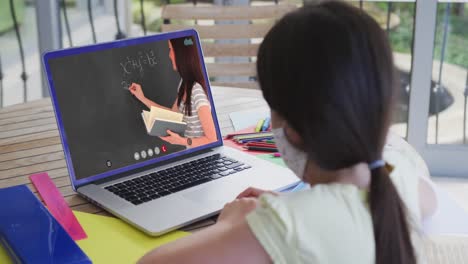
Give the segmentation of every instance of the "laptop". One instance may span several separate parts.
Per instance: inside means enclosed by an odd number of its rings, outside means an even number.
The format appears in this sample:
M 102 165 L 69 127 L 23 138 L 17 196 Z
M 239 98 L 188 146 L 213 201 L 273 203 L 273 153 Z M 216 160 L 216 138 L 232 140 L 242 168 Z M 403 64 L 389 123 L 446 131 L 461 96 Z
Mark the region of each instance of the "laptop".
M 230 147 L 224 146 L 216 113 L 198 34 L 195 30 L 179 31 L 49 52 L 42 56 L 72 188 L 80 195 L 149 235 L 157 236 L 216 214 L 242 191 L 251 186 L 263 189 L 281 191 L 298 183 L 298 178 L 289 170 Z M 157 111 L 160 115 L 152 125 L 161 126 L 165 124 L 159 120 L 186 124 L 185 130 L 171 136 L 156 136 L 150 134 L 141 115 L 149 117 Z M 137 83 L 146 99 L 137 96 L 131 91 Z M 191 86 L 191 105 L 185 99 Z M 183 107 L 191 107 L 192 111 L 188 116 Z M 178 101 L 180 89 L 187 89 L 182 94 L 182 99 Z

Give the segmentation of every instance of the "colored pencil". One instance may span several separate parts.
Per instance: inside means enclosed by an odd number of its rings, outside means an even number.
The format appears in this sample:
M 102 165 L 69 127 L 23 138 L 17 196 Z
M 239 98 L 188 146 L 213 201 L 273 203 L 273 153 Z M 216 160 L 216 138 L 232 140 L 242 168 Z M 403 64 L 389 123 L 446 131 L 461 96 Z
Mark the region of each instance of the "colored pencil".
M 238 140 L 236 141 L 235 139 L 235 142 L 242 144 L 250 142 L 261 142 L 266 139 L 270 139 L 272 137 L 268 137 L 266 138 L 262 138 L 252 139 L 248 139 Z
M 236 136 L 242 136 L 256 134 L 258 133 L 246 132 L 244 133 L 232 133 L 225 136 L 225 139 L 231 139 Z
M 274 136 L 273 133 L 265 132 L 259 132 L 261 133 L 256 133 L 243 135 L 233 136 L 232 138 L 233 140 L 246 139 L 260 138 L 265 137 L 272 137 Z
M 264 152 L 276 152 L 278 151 L 277 148 L 263 147 L 253 147 L 245 146 L 247 147 L 243 147 L 247 150 L 266 151 Z
M 257 146 L 272 147 L 276 148 L 276 145 L 274 144 L 269 143 L 255 142 L 249 142 L 244 145 L 249 146 Z
M 271 121 L 270 117 L 269 117 L 265 118 L 265 119 L 262 126 L 261 131 L 267 131 L 270 125 L 270 121 Z
M 255 129 L 255 132 L 258 132 L 263 131 L 261 130 L 265 121 L 265 119 L 262 119 L 258 121 Z
M 273 135 L 273 133 L 271 132 L 244 132 L 240 133 L 232 133 L 225 136 L 225 139 L 231 139 L 235 137 L 255 136 L 261 134 L 269 134 Z

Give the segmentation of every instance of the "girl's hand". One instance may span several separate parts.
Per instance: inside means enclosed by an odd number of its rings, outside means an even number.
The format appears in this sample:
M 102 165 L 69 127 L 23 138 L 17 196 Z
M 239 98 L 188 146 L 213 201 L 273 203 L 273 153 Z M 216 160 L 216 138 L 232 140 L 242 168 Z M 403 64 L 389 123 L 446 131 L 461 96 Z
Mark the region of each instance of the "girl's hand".
M 218 218 L 217 224 L 227 224 L 231 226 L 239 223 L 244 220 L 247 214 L 254 210 L 257 206 L 258 200 L 254 198 L 240 198 L 242 199 L 237 199 L 232 202 L 226 204 L 220 214 Z
M 140 85 L 136 83 L 132 83 L 130 87 L 129 86 L 129 90 L 135 97 L 141 101 L 146 98 L 142 90 L 141 85 Z
M 169 135 L 170 136 L 160 137 L 160 138 L 165 141 L 171 144 L 182 145 L 186 145 L 187 141 L 184 137 L 182 137 L 176 133 L 173 132 L 169 130 L 167 130 L 167 132 Z
M 237 199 L 244 198 L 257 198 L 260 196 L 265 193 L 276 195 L 279 193 L 267 190 L 264 190 L 252 187 L 249 187 L 238 195 L 237 198 Z

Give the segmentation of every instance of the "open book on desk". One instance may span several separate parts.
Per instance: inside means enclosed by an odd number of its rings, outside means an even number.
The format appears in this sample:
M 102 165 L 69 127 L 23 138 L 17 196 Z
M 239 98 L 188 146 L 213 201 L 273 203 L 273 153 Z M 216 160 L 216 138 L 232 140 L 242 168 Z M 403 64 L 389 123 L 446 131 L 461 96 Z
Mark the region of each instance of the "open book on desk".
M 152 106 L 150 111 L 143 110 L 142 115 L 145 126 L 149 135 L 154 136 L 167 136 L 167 130 L 170 130 L 182 136 L 184 136 L 187 124 L 183 120 L 183 114 L 175 112 L 157 107 Z

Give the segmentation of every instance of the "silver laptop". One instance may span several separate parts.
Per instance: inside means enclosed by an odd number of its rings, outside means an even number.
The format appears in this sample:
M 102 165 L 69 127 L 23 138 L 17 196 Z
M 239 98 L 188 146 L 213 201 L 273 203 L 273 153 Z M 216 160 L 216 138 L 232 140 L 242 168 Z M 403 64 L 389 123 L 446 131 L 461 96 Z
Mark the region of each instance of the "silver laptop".
M 293 186 L 299 179 L 289 170 L 232 148 L 224 146 L 212 98 L 209 81 L 197 32 L 193 30 L 180 31 L 50 52 L 45 54 L 43 58 L 53 104 L 72 186 L 76 192 L 149 235 L 157 236 L 218 213 L 226 203 L 233 200 L 242 191 L 249 186 L 272 190 L 281 190 Z M 163 126 L 168 123 L 186 123 L 185 131 L 176 136 L 168 137 L 150 135 L 141 114 L 152 118 L 157 117 L 154 126 Z M 211 109 L 211 118 L 199 114 L 199 109 Z M 185 98 L 190 89 L 192 94 L 191 105 L 187 104 Z M 135 94 L 137 86 L 141 88 L 144 98 Z M 193 110 L 190 115 L 184 111 L 188 106 Z M 153 105 L 158 111 L 150 112 Z M 158 123 L 158 119 L 168 121 Z M 180 116 L 185 113 L 181 121 Z

